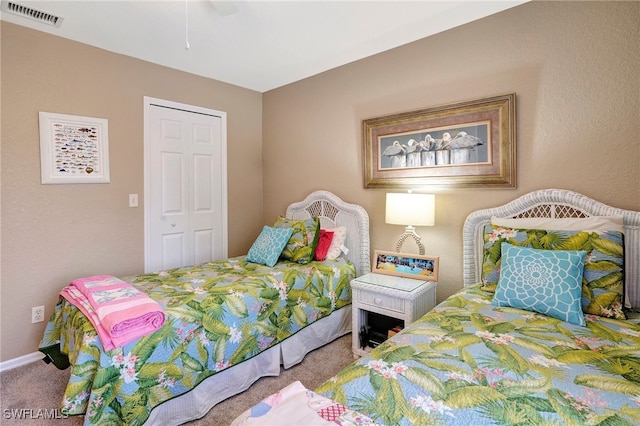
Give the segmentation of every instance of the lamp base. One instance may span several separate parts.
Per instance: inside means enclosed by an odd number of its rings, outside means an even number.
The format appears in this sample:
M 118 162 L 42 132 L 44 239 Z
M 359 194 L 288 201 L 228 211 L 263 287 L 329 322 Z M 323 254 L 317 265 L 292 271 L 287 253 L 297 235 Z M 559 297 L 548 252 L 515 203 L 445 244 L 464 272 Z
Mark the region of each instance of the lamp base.
M 396 247 L 397 252 L 401 252 L 401 248 L 405 240 L 409 237 L 413 238 L 418 246 L 419 251 L 419 255 L 425 255 L 425 250 L 424 246 L 421 242 L 421 237 L 415 232 L 415 228 L 410 225 L 406 227 L 405 232 L 401 235 Z

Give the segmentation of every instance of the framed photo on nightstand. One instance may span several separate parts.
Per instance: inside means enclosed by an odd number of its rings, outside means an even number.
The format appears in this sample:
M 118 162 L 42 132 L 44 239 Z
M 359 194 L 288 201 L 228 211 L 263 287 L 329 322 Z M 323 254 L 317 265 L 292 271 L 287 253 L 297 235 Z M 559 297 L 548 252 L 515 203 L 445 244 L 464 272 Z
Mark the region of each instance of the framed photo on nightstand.
M 377 250 L 374 252 L 373 267 L 372 272 L 376 273 L 399 276 L 427 281 L 438 281 L 439 257 L 428 256 Z

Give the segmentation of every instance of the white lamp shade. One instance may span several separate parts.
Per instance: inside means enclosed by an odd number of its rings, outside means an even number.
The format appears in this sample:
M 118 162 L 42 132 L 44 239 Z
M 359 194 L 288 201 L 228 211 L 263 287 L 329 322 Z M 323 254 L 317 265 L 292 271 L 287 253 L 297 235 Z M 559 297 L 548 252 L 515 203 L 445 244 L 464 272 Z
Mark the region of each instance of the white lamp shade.
M 419 226 L 433 226 L 435 223 L 435 194 L 402 193 L 386 193 L 386 215 L 385 222 L 389 224 Z

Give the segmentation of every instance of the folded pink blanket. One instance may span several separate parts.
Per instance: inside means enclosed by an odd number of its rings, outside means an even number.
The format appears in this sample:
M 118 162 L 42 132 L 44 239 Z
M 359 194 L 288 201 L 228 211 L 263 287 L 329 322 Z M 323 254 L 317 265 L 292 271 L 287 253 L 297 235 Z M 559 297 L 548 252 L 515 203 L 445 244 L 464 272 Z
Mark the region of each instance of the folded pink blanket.
M 116 347 L 123 346 L 130 342 L 155 331 L 163 326 L 165 319 L 165 315 L 160 305 L 148 296 L 131 285 L 115 277 L 107 275 L 101 275 L 74 280 L 61 291 L 61 295 L 85 314 L 94 326 L 103 344 L 105 350 L 110 350 Z

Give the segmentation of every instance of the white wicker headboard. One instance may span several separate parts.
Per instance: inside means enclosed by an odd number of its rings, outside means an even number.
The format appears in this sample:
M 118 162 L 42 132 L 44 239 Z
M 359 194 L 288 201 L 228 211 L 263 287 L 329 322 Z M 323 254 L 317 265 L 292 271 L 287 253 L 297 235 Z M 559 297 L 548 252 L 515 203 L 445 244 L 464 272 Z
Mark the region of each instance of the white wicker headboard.
M 492 216 L 511 218 L 542 217 L 551 218 L 623 215 L 624 220 L 625 266 L 625 304 L 629 307 L 640 307 L 640 212 L 615 208 L 596 201 L 581 194 L 567 190 L 557 189 L 546 189 L 535 191 L 522 196 L 502 206 L 477 211 L 470 214 L 465 221 L 463 229 L 463 245 L 464 285 L 468 286 L 480 282 L 481 270 L 483 259 L 483 234 L 485 225 L 489 224 Z
M 322 228 L 332 228 L 344 225 L 347 229 L 347 237 L 344 245 L 349 249 L 349 253 L 344 256 L 355 264 L 357 277 L 370 272 L 370 253 L 369 216 L 365 209 L 358 205 L 345 202 L 329 191 L 319 190 L 308 195 L 303 201 L 293 203 L 286 209 L 286 218 L 300 220 L 319 216 Z

